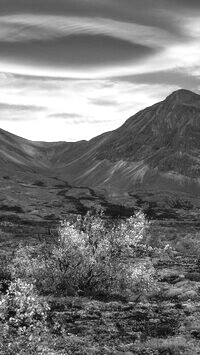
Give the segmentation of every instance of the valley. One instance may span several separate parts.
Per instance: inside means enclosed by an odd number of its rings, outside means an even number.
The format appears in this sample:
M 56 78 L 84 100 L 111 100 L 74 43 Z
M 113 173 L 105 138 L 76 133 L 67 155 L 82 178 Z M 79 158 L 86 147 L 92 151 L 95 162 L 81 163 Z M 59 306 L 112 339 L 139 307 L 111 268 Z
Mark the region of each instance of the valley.
M 130 118 L 117 130 L 105 133 L 88 141 L 47 143 L 29 141 L 0 129 L 0 290 L 3 300 L 10 284 L 17 289 L 9 297 L 18 297 L 30 281 L 34 283 L 39 299 L 49 307 L 45 328 L 35 327 L 36 334 L 26 343 L 28 336 L 9 334 L 0 344 L 0 354 L 7 355 L 8 342 L 13 343 L 9 354 L 15 354 L 17 346 L 27 355 L 31 350 L 33 354 L 41 354 L 40 350 L 57 355 L 72 354 L 123 355 L 198 355 L 200 347 L 200 269 L 199 265 L 200 233 L 200 96 L 185 90 L 180 90 L 168 96 L 164 101 L 142 111 Z M 116 282 L 113 288 L 118 287 L 116 292 L 105 283 L 106 277 L 110 277 L 112 261 L 129 272 L 126 276 L 128 281 L 127 291 Z M 77 227 L 78 238 L 92 236 L 89 240 L 92 256 L 83 254 L 75 266 L 81 264 L 81 269 L 74 274 L 74 266 L 69 269 L 66 257 L 69 249 L 72 253 L 71 264 L 79 257 L 79 241 L 73 238 Z M 102 256 L 102 249 L 108 247 L 102 243 L 102 234 L 108 243 L 114 230 L 113 238 L 122 238 L 122 247 L 111 252 L 106 265 L 109 248 Z M 126 239 L 130 235 L 129 243 L 140 234 L 145 238 L 141 245 L 138 241 L 127 249 Z M 79 288 L 71 290 L 69 284 L 80 272 Z M 104 261 L 107 274 L 101 281 L 98 271 Z M 135 221 L 133 231 L 129 225 L 129 217 L 137 215 L 140 222 Z M 62 234 L 71 239 L 72 250 L 62 242 Z M 65 220 L 67 224 L 76 221 L 72 230 L 69 224 L 59 231 L 60 223 Z M 132 258 L 129 254 L 135 247 L 137 252 Z M 121 275 L 119 269 L 114 275 L 114 279 Z M 99 221 L 99 211 L 103 211 L 103 216 Z M 122 250 L 128 251 L 128 256 L 124 256 Z M 96 291 L 98 283 L 103 288 Z M 136 279 L 130 279 L 136 271 Z M 39 344 L 37 330 L 41 334 Z M 126 282 L 123 275 L 120 283 Z M 133 236 L 134 227 L 137 233 Z M 94 285 L 89 283 L 94 279 Z M 98 270 L 93 269 L 98 265 Z

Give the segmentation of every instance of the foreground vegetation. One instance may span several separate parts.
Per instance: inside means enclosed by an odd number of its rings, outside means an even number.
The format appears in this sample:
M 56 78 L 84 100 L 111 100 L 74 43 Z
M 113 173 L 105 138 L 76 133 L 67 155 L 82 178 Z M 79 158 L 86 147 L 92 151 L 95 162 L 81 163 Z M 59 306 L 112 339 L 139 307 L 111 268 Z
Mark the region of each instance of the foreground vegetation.
M 151 231 L 151 225 L 141 211 L 126 220 L 109 221 L 102 213 L 96 214 L 88 213 L 84 216 L 71 216 L 59 226 L 58 233 L 38 243 L 21 244 L 9 260 L 2 261 L 0 280 L 0 355 L 29 354 L 126 354 L 151 355 L 168 354 L 176 355 L 183 354 L 194 355 L 200 353 L 200 272 L 198 254 L 198 235 L 185 239 L 182 243 L 178 241 L 172 245 L 166 243 L 165 239 L 155 239 Z

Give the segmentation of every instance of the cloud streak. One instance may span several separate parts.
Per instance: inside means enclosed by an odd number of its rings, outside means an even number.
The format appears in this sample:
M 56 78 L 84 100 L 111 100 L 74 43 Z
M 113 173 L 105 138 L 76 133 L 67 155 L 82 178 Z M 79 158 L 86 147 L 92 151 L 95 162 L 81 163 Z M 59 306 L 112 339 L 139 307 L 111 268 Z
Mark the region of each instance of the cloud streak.
M 91 104 L 101 106 L 116 106 L 118 105 L 118 101 L 115 99 L 111 99 L 110 97 L 110 99 L 102 97 L 103 98 L 93 98 L 89 100 Z
M 126 64 L 131 65 L 140 60 L 154 55 L 163 48 L 166 43 L 177 41 L 176 37 L 163 30 L 159 32 L 153 26 L 146 26 L 134 23 L 126 23 L 121 21 L 111 20 L 101 18 L 73 17 L 34 15 L 27 14 L 25 15 L 20 15 L 0 16 L 0 42 L 1 48 L 0 61 L 6 71 L 15 71 L 14 67 L 25 65 L 24 66 L 29 68 L 34 67 L 39 70 L 44 67 L 49 69 L 50 76 L 53 71 L 72 71 L 71 75 L 73 78 L 73 67 L 77 68 L 84 73 L 87 67 L 87 71 L 84 77 L 89 77 L 92 67 L 94 72 L 103 66 L 109 67 L 121 66 Z
M 19 111 L 28 112 L 38 112 L 45 111 L 46 109 L 45 107 L 41 106 L 26 105 L 18 104 L 20 105 L 15 104 L 1 103 L 0 101 L 0 111 L 11 111 L 15 112 Z
M 178 36 L 172 34 L 168 31 L 163 29 L 159 30 L 154 26 L 144 25 L 136 23 L 131 23 L 108 19 L 103 18 L 77 17 L 69 17 L 48 15 L 33 15 L 28 14 L 24 15 L 20 15 L 0 16 L 0 41 L 11 42 L 21 42 L 31 40 L 35 40 L 44 41 L 50 39 L 54 39 L 67 36 L 81 34 L 99 35 L 100 34 L 109 36 L 131 42 L 149 46 L 161 47 L 167 44 L 178 40 Z
M 187 67 L 191 70 L 190 60 L 192 65 L 198 65 L 199 51 L 199 32 L 198 28 L 199 18 L 190 13 L 186 15 L 182 13 L 170 12 L 164 8 L 163 12 L 166 19 L 170 17 L 177 25 L 178 30 L 171 31 L 170 20 L 168 22 L 168 28 L 159 29 L 156 22 L 152 25 L 134 22 L 128 22 L 98 17 L 94 18 L 79 16 L 69 16 L 25 14 L 13 14 L 0 16 L 0 43 L 1 47 L 0 60 L 3 71 L 42 76 L 56 76 L 73 78 L 99 78 L 150 72 L 155 72 Z
M 42 106 L 26 105 L 21 104 L 1 103 L 0 101 L 0 121 L 11 121 L 9 122 L 16 121 L 27 121 L 31 119 L 31 117 L 34 117 L 34 119 L 40 118 L 42 113 L 43 115 L 46 110 L 48 109 Z

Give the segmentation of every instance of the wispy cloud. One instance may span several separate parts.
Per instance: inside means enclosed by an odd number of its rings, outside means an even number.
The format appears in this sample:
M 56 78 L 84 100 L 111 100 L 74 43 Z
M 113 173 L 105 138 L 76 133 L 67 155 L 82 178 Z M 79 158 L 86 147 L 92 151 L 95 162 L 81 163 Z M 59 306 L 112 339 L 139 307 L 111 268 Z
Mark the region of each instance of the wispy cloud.
M 0 16 L 0 43 L 1 47 L 0 62 L 3 71 L 42 76 L 55 76 L 74 78 L 99 78 L 128 75 L 149 72 L 156 72 L 178 68 L 185 68 L 191 71 L 192 67 L 199 66 L 199 21 L 199 17 L 192 13 L 178 12 L 163 8 L 163 12 L 169 27 L 160 28 L 155 20 L 155 24 L 144 23 L 144 19 L 138 18 L 136 22 L 128 22 L 99 17 L 94 18 L 79 16 L 65 16 L 48 14 L 14 14 Z M 176 30 L 171 30 L 171 23 L 176 23 Z M 163 13 L 156 9 L 157 17 Z
M 120 103 L 115 99 L 111 99 L 110 97 L 110 99 L 102 97 L 100 98 L 91 98 L 89 101 L 91 104 L 99 106 L 112 106 L 114 107 L 118 105 Z
M 65 121 L 67 125 L 80 125 L 82 126 L 83 124 L 96 125 L 108 124 L 112 123 L 112 118 L 111 120 L 107 119 L 102 119 L 104 118 L 99 119 L 92 117 L 85 116 L 80 114 L 79 115 L 75 113 L 59 113 L 55 114 L 51 114 L 46 118 L 55 119 L 60 119 Z
M 24 105 L 21 104 L 17 105 L 18 104 L 2 103 L 0 101 L 0 111 L 7 111 L 5 110 L 11 111 L 18 112 L 16 111 L 33 112 L 38 112 L 45 111 L 46 109 L 46 108 L 42 106 Z
M 69 17 L 46 15 L 20 15 L 0 16 L 0 43 L 1 49 L 0 62 L 4 70 L 19 72 L 22 70 L 22 65 L 31 73 L 31 67 L 35 67 L 34 71 L 39 74 L 46 69 L 51 74 L 57 72 L 73 77 L 76 69 L 76 76 L 80 76 L 81 71 L 83 76 L 87 77 L 94 76 L 96 71 L 104 72 L 104 67 L 117 67 L 127 63 L 128 66 L 138 62 L 142 59 L 147 58 L 154 55 L 163 48 L 164 44 L 170 42 L 174 42 L 176 38 L 165 31 L 158 32 L 153 26 L 146 26 L 134 23 L 128 23 L 100 18 Z
M 82 119 L 83 117 L 82 115 L 75 113 L 68 113 L 62 112 L 64 113 L 57 113 L 51 114 L 47 117 L 54 118 L 60 118 L 65 120 L 66 118 L 66 120 L 70 119 L 71 120 L 78 119 Z
M 162 85 L 174 85 L 178 87 L 183 88 L 183 87 L 189 90 L 196 91 L 198 91 L 198 89 L 200 85 L 200 76 L 194 75 L 192 75 L 186 71 L 182 70 L 178 70 L 174 69 L 175 70 L 166 70 L 155 72 L 145 73 L 127 76 L 119 77 L 118 76 L 117 80 L 131 83 L 140 84 L 146 84 L 153 85 L 157 84 Z
M 42 106 L 25 105 L 21 104 L 1 103 L 0 101 L 0 121 L 28 121 L 34 118 L 35 119 L 40 119 L 42 114 L 48 109 Z
M 98 35 L 101 34 L 131 42 L 154 47 L 162 47 L 171 42 L 177 41 L 181 37 L 171 33 L 169 31 L 160 29 L 159 32 L 157 27 L 135 23 L 129 23 L 110 19 L 100 18 L 59 16 L 47 15 L 35 15 L 26 14 L 22 15 L 0 16 L 0 41 L 5 42 L 20 42 L 34 40 L 44 41 L 61 37 L 82 34 Z

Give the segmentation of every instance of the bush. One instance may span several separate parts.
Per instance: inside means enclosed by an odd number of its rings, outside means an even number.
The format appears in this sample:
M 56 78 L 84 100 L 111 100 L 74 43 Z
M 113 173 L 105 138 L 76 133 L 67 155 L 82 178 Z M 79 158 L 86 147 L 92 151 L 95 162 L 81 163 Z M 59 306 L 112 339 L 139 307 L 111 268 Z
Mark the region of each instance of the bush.
M 19 279 L 11 283 L 6 294 L 1 298 L 0 303 L 0 321 L 5 325 L 5 329 L 9 332 L 19 334 L 25 333 L 34 327 L 41 325 L 43 326 L 47 316 L 48 306 L 46 302 L 41 302 L 34 290 L 34 286 L 23 281 Z
M 40 335 L 45 332 L 46 319 L 49 308 L 46 302 L 40 300 L 37 294 L 35 293 L 33 285 L 29 284 L 24 281 L 18 279 L 11 283 L 7 293 L 1 297 L 0 304 L 0 354 L 34 354 L 40 342 Z
M 71 223 L 67 221 L 61 223 L 58 236 L 51 245 L 43 244 L 36 246 L 21 246 L 17 252 L 12 264 L 12 275 L 15 277 L 20 277 L 35 284 L 38 289 L 41 293 L 59 293 L 70 295 L 85 295 L 94 296 L 99 294 L 122 293 L 128 295 L 133 292 L 145 292 L 154 287 L 154 269 L 149 257 L 149 248 L 145 243 L 149 224 L 142 213 L 138 213 L 134 216 L 111 226 L 101 214 L 95 215 L 88 214 L 84 217 L 78 216 L 75 222 Z

